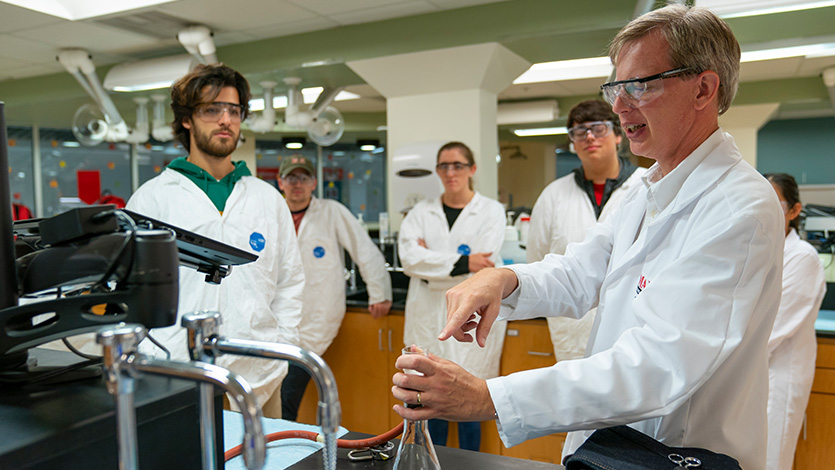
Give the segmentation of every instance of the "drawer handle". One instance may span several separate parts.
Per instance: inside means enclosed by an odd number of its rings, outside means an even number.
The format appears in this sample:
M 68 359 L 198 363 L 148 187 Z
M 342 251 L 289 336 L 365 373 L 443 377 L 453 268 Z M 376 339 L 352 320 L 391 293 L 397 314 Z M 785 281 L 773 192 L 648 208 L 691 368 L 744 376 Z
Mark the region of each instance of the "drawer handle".
M 382 328 L 378 329 L 378 349 L 379 351 L 383 351 L 382 338 Z
M 527 353 L 528 355 L 544 357 L 548 357 L 553 356 L 553 353 L 549 352 L 548 352 L 528 351 Z
M 388 329 L 388 348 L 389 352 L 391 352 L 393 351 L 392 346 L 392 330 L 390 329 Z

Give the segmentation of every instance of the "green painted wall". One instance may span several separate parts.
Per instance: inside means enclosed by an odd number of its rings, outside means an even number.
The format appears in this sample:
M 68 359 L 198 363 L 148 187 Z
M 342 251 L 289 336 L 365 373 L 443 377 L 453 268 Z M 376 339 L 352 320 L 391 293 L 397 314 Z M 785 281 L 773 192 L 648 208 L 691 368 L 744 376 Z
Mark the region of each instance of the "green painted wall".
M 799 184 L 835 184 L 835 117 L 780 120 L 771 121 L 759 131 L 757 145 L 757 169 L 763 173 L 783 172 L 793 175 Z

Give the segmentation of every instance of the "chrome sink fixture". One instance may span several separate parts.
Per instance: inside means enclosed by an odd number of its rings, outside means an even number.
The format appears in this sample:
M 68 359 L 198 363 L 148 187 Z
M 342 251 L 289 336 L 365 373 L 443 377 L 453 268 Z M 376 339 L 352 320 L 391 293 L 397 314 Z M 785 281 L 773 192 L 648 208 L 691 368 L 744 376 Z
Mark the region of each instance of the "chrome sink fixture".
M 218 334 L 222 318 L 218 312 L 195 312 L 183 316 L 181 324 L 187 331 L 188 349 L 193 360 L 210 363 L 223 354 L 234 354 L 253 357 L 294 361 L 309 373 L 313 379 L 319 395 L 318 408 L 318 421 L 324 437 L 324 470 L 336 470 L 336 460 L 337 434 L 341 420 L 341 411 L 335 378 L 331 370 L 321 357 L 312 352 L 293 345 L 246 340 L 226 339 Z M 212 439 L 214 435 L 213 414 L 210 405 L 201 406 L 201 419 L 205 424 L 201 428 L 207 433 L 203 436 L 204 442 Z M 210 402 L 211 390 L 205 391 L 201 389 L 201 403 Z
M 243 456 L 247 469 L 263 469 L 266 457 L 266 444 L 261 422 L 262 416 L 249 384 L 241 377 L 223 368 L 204 362 L 185 363 L 148 357 L 137 352 L 138 345 L 146 336 L 146 328 L 139 324 L 116 324 L 97 330 L 96 341 L 103 346 L 103 370 L 108 392 L 114 397 L 116 405 L 117 435 L 119 446 L 119 470 L 138 470 L 137 435 L 134 397 L 137 379 L 144 373 L 201 382 L 200 387 L 207 387 L 211 400 L 213 385 L 224 389 L 240 409 L 244 420 Z M 209 432 L 201 427 L 203 438 L 203 470 L 216 469 L 214 438 L 214 429 Z M 201 389 L 201 411 L 211 405 L 206 405 Z M 207 450 L 205 435 L 212 436 L 212 441 Z

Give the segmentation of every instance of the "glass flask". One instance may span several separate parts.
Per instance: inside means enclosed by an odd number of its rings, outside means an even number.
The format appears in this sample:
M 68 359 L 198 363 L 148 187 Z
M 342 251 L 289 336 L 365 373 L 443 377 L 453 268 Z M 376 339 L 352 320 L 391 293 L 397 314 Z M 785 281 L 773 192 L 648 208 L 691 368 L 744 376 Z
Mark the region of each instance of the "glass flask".
M 429 433 L 427 421 L 423 420 L 418 421 L 404 420 L 404 429 L 398 449 L 397 457 L 394 463 L 394 470 L 442 470 Z M 426 348 L 412 345 L 402 349 L 402 354 L 416 354 L 429 355 Z M 419 371 L 406 369 L 403 373 L 422 375 Z M 406 407 L 415 408 L 423 405 L 412 405 L 403 403 Z

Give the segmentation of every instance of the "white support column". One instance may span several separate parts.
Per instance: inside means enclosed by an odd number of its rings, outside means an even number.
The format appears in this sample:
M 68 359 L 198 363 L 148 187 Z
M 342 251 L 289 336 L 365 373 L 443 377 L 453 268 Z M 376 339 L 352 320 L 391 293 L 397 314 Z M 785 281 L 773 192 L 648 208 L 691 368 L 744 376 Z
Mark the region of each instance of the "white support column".
M 765 104 L 733 106 L 727 110 L 725 114 L 719 117 L 719 124 L 722 129 L 733 136 L 736 143 L 741 152 L 743 159 L 755 168 L 757 163 L 757 135 L 760 128 L 767 123 L 779 107 L 779 103 L 769 103 Z
M 413 53 L 350 62 L 346 64 L 387 99 L 387 143 L 388 167 L 391 168 L 392 155 L 400 147 L 424 141 L 462 141 L 473 150 L 478 168 L 474 181 L 476 190 L 488 197 L 498 198 L 498 176 L 496 157 L 498 153 L 497 110 L 497 95 L 530 66 L 528 62 L 496 42 Z M 402 218 L 389 197 L 388 209 L 393 230 L 398 228 Z M 389 170 L 387 194 L 391 195 L 393 179 Z

